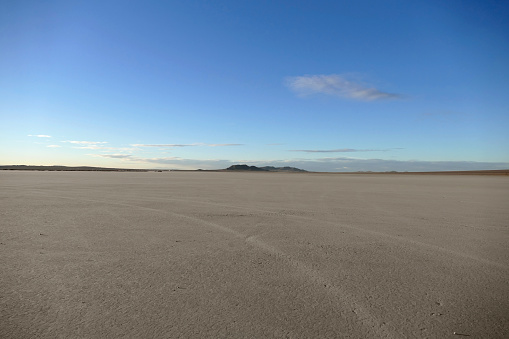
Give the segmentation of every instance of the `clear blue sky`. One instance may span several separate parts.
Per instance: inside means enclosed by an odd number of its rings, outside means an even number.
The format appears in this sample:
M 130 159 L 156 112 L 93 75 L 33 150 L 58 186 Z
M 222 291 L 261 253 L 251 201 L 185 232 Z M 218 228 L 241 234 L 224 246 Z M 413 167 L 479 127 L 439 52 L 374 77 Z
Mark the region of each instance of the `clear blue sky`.
M 1 1 L 0 7 L 0 164 L 55 165 L 80 165 L 141 168 L 212 169 L 237 164 L 291 166 L 320 171 L 395 170 L 449 170 L 509 168 L 509 2 L 499 1 L 170 1 L 26 1 Z

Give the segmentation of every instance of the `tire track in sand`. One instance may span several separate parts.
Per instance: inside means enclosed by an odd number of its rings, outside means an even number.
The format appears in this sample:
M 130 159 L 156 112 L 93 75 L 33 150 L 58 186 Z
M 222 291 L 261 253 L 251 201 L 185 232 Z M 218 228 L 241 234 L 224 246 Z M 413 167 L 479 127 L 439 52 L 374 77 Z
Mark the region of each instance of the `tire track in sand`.
M 230 205 L 210 202 L 206 201 L 186 200 L 164 197 L 166 198 L 143 197 L 144 200 L 161 201 L 172 201 L 196 205 L 202 204 L 227 208 L 246 211 L 254 211 L 276 216 L 285 216 L 289 218 L 297 219 L 306 221 L 323 223 L 336 226 L 363 233 L 392 240 L 398 243 L 404 243 L 420 247 L 425 249 L 431 253 L 438 251 L 447 254 L 481 263 L 488 266 L 504 270 L 505 271 L 509 271 L 509 264 L 499 263 L 486 259 L 431 244 L 399 236 L 373 230 L 366 229 L 341 222 L 314 218 L 300 215 L 296 215 L 274 211 L 256 208 Z M 42 191 L 39 189 L 32 189 L 32 191 Z M 235 230 L 229 229 L 231 231 L 236 232 Z M 62 192 L 60 191 L 51 191 L 54 192 Z
M 355 314 L 355 317 L 364 328 L 372 337 L 381 338 L 399 338 L 400 336 L 385 323 L 381 321 L 371 314 L 367 308 L 359 300 L 339 286 L 335 285 L 316 270 L 301 262 L 293 258 L 289 255 L 255 236 L 247 236 L 242 233 L 222 225 L 184 214 L 159 209 L 131 204 L 84 198 L 52 195 L 42 192 L 36 192 L 42 195 L 49 197 L 64 199 L 90 202 L 135 208 L 148 211 L 166 214 L 182 219 L 207 226 L 229 234 L 241 240 L 247 244 L 283 262 L 296 270 L 299 274 L 312 283 L 317 288 L 335 298 L 341 306 L 340 314 L 349 315 Z
M 197 205 L 201 204 L 222 207 L 232 209 L 247 211 L 254 211 L 276 216 L 284 216 L 289 218 L 302 220 L 316 223 L 317 222 L 337 226 L 358 232 L 367 234 L 392 240 L 398 243 L 403 243 L 421 247 L 427 251 L 432 253 L 438 251 L 447 254 L 481 263 L 488 266 L 504 270 L 509 272 L 509 265 L 507 264 L 497 262 L 453 250 L 436 245 L 407 238 L 400 236 L 354 226 L 343 222 L 326 220 L 274 211 L 256 208 L 230 205 L 204 201 L 188 200 L 184 200 L 173 198 L 156 198 L 152 197 L 148 199 L 159 201 L 169 201 L 184 202 L 187 204 Z M 147 196 L 143 198 L 147 200 Z

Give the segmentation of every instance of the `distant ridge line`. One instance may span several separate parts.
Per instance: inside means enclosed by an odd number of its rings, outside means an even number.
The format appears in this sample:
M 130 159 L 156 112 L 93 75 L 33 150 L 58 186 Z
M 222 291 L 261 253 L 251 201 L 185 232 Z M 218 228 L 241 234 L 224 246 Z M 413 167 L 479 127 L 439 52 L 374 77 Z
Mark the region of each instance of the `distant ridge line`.
M 251 166 L 244 164 L 240 164 L 242 165 L 232 165 L 225 170 L 230 171 L 255 171 L 276 172 L 306 172 L 308 171 L 304 170 L 298 168 L 286 166 L 284 167 L 265 166 L 263 167 Z
M 121 168 L 111 168 L 87 166 L 47 166 L 25 165 L 0 165 L 0 170 L 36 171 L 92 171 L 115 172 L 166 172 L 170 171 L 187 172 L 195 172 L 199 171 L 208 172 L 223 172 L 227 171 L 252 172 L 273 172 L 296 173 L 323 174 L 348 175 L 356 174 L 357 175 L 368 175 L 372 174 L 383 175 L 494 175 L 501 176 L 499 175 L 509 176 L 509 169 L 493 170 L 448 171 L 421 171 L 417 172 L 409 171 L 386 171 L 382 172 L 372 171 L 340 172 L 322 172 L 308 171 L 293 167 L 285 166 L 285 167 L 263 166 L 265 167 L 249 166 L 244 164 L 242 165 L 233 165 L 225 169 L 205 170 L 201 169 L 193 170 L 163 169 L 143 169 Z
M 0 170 L 8 170 L 45 171 L 108 171 L 113 172 L 111 171 L 121 172 L 125 171 L 132 172 L 142 172 L 155 171 L 157 170 L 139 169 L 133 169 L 111 168 L 98 167 L 86 166 L 46 166 L 24 165 L 0 165 Z

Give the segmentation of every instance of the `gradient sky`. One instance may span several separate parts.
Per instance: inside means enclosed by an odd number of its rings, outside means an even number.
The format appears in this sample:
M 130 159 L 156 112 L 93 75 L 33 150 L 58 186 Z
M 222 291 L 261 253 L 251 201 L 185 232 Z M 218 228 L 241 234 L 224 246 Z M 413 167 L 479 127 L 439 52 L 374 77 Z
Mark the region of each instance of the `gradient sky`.
M 214 169 L 236 164 L 291 166 L 317 171 L 456 170 L 509 168 L 509 1 L 238 1 L 17 1 L 0 2 L 0 164 L 53 165 L 80 165 L 129 168 Z

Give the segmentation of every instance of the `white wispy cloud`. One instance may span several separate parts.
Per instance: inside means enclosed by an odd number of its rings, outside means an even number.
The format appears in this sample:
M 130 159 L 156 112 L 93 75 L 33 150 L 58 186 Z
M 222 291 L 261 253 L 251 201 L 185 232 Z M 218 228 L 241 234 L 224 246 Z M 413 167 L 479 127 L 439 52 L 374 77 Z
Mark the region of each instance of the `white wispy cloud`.
M 129 160 L 134 159 L 136 158 L 131 155 L 121 154 L 91 154 L 92 156 L 99 157 L 114 159 L 124 159 Z
M 120 154 L 88 154 L 92 156 L 113 159 L 118 159 L 124 161 L 135 163 L 141 163 L 159 165 L 179 169 L 196 169 L 200 168 L 205 169 L 220 169 L 228 167 L 235 163 L 235 162 L 229 160 L 215 159 L 188 159 L 177 157 L 165 157 L 143 158 L 132 155 Z
M 45 147 L 54 148 L 59 148 L 63 146 L 57 145 L 49 145 Z
M 222 169 L 230 166 L 235 163 L 229 160 L 213 159 L 188 159 L 177 157 L 165 157 L 143 158 L 132 155 L 118 154 L 89 154 L 95 157 L 100 157 L 110 159 L 117 159 L 124 162 L 133 163 L 133 166 L 136 167 L 135 163 L 142 164 L 149 164 L 160 168 L 185 169 L 189 170 L 198 169 Z
M 102 150 L 108 150 L 129 151 L 133 151 L 137 149 L 133 147 L 110 147 L 94 144 L 91 145 L 81 146 L 74 147 L 72 148 L 81 149 Z
M 47 138 L 51 138 L 52 137 L 48 135 L 44 135 L 40 134 L 42 135 L 27 135 L 31 137 Z
M 131 144 L 131 146 L 138 147 L 166 147 L 170 148 L 179 147 L 184 147 L 199 146 L 199 144 Z
M 319 93 L 337 96 L 363 101 L 371 101 L 387 99 L 397 99 L 402 97 L 401 95 L 382 91 L 374 87 L 357 81 L 349 80 L 346 76 L 342 75 L 333 74 L 331 75 L 310 75 L 290 77 L 286 79 L 287 86 L 292 90 L 301 95 L 306 95 Z
M 141 158 L 133 155 L 121 154 L 92 154 L 93 156 L 107 158 L 120 159 L 124 159 L 132 161 L 141 162 L 151 162 L 148 160 L 152 160 L 154 159 L 162 161 L 173 161 L 181 159 L 182 158 L 176 157 L 152 158 Z
M 105 144 L 108 142 L 100 141 L 102 142 L 94 141 L 73 141 L 68 140 L 64 141 L 60 141 L 63 143 L 79 144 L 84 145 L 92 145 Z
M 218 144 L 196 143 L 192 143 L 194 144 L 131 144 L 131 146 L 138 147 L 159 147 L 163 148 L 165 147 L 169 148 L 184 147 L 203 146 L 214 147 L 219 147 L 238 146 L 242 146 L 243 144 L 230 143 Z
M 297 152 L 318 153 L 340 153 L 361 152 L 385 152 L 390 150 L 388 149 L 358 149 L 345 148 L 341 149 L 335 149 L 323 150 L 319 149 L 311 150 L 289 150 L 289 151 L 293 152 Z

